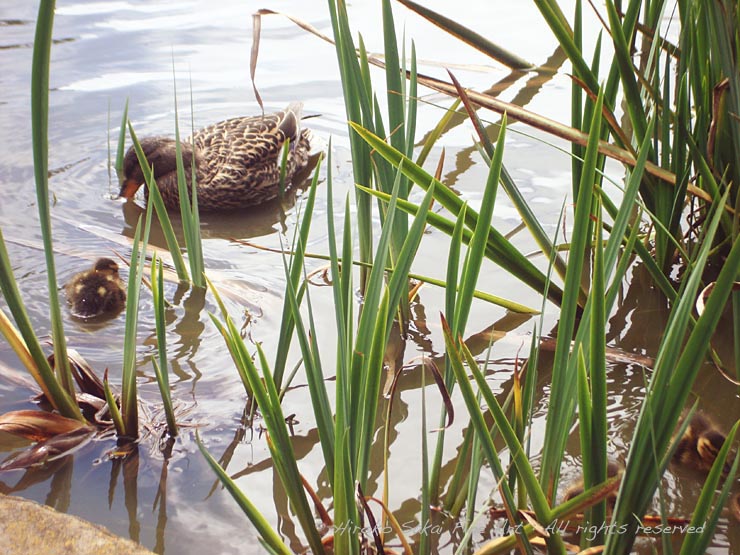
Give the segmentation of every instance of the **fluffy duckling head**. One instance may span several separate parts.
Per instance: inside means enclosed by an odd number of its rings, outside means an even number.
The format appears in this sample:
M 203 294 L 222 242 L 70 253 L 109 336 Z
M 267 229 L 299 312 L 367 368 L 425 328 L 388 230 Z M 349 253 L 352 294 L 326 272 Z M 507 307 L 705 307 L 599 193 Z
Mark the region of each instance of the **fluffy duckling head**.
M 116 262 L 107 258 L 98 259 L 90 270 L 76 274 L 65 286 L 65 290 L 72 315 L 83 320 L 112 318 L 119 314 L 124 307 L 126 296 L 118 271 L 118 266 Z
M 726 440 L 726 437 L 709 418 L 702 414 L 694 413 L 683 435 L 680 439 L 673 459 L 677 464 L 703 472 L 709 472 Z M 730 462 L 728 458 L 723 468 L 723 474 L 729 472 Z

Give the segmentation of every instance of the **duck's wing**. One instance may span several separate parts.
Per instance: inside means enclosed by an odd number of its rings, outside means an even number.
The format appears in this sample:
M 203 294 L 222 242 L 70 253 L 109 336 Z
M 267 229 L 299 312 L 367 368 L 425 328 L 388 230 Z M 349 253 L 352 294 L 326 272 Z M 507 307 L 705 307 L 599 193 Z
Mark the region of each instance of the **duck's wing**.
M 214 124 L 199 131 L 193 137 L 193 142 L 200 156 L 209 164 L 216 166 L 222 166 L 229 163 L 250 166 L 255 166 L 276 161 L 287 138 L 295 145 L 300 137 L 300 103 L 290 105 L 283 111 L 258 116 L 234 118 Z

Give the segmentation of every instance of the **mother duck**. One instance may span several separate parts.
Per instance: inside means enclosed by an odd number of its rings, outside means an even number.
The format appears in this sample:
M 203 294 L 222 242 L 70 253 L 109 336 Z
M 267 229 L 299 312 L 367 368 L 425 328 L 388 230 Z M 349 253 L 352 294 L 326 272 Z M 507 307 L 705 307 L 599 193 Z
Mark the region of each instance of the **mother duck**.
M 283 145 L 289 138 L 290 148 L 286 166 L 285 183 L 289 184 L 296 172 L 306 166 L 310 148 L 308 131 L 300 129 L 301 103 L 292 103 L 283 111 L 258 116 L 234 118 L 214 124 L 196 132 L 181 145 L 186 178 L 189 188 L 192 174 L 191 166 L 194 156 L 199 209 L 206 211 L 228 210 L 255 205 L 275 198 L 279 194 L 280 168 Z M 143 138 L 140 143 L 146 158 L 153 167 L 154 176 L 167 208 L 176 210 L 179 206 L 175 140 L 167 137 Z M 124 178 L 120 196 L 131 198 L 145 181 L 133 145 L 124 158 L 123 170 Z

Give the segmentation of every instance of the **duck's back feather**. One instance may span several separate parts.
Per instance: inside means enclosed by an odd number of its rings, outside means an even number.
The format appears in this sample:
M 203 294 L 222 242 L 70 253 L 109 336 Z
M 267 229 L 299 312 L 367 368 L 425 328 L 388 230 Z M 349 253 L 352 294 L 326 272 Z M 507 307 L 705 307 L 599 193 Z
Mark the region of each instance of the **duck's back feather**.
M 195 148 L 198 165 L 197 179 L 200 197 L 206 197 L 208 203 L 224 207 L 256 204 L 277 196 L 277 186 L 279 179 L 279 163 L 283 146 L 288 138 L 291 142 L 291 152 L 285 178 L 290 179 L 295 171 L 306 164 L 309 149 L 307 137 L 300 130 L 300 105 L 291 105 L 284 111 L 257 116 L 230 119 L 209 126 L 195 133 L 191 140 Z

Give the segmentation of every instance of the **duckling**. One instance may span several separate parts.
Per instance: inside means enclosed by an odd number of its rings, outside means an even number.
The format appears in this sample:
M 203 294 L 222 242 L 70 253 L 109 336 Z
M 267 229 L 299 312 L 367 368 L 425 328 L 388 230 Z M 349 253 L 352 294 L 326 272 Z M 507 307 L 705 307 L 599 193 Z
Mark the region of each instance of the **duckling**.
M 108 258 L 99 258 L 91 269 L 77 274 L 64 286 L 71 312 L 75 317 L 86 320 L 103 316 L 109 318 L 117 316 L 124 307 L 126 298 L 123 283 L 119 276 L 117 263 Z
M 285 183 L 289 185 L 296 172 L 307 165 L 310 147 L 308 131 L 300 129 L 301 103 L 292 103 L 283 111 L 259 116 L 234 118 L 214 124 L 196 132 L 181 145 L 186 178 L 190 190 L 193 158 L 195 165 L 199 209 L 206 211 L 229 210 L 259 204 L 274 198 L 279 194 L 280 165 L 284 142 L 290 139 L 290 148 L 286 166 Z M 179 208 L 176 156 L 176 140 L 164 137 L 143 138 L 140 143 L 147 160 L 153 165 L 154 176 L 167 209 Z M 119 196 L 131 198 L 145 181 L 133 145 L 124 158 L 123 170 L 124 178 Z
M 703 472 L 709 472 L 716 458 L 726 439 L 725 435 L 719 431 L 713 422 L 704 415 L 695 411 L 683 435 L 680 439 L 673 457 L 674 463 Z M 723 472 L 727 474 L 730 465 L 726 462 Z
M 569 486 L 565 492 L 563 498 L 563 502 L 566 502 L 585 492 L 583 478 L 580 478 Z M 609 460 L 607 466 L 607 478 L 610 479 L 621 475 L 623 471 L 623 468 L 621 464 L 615 461 Z M 617 493 L 618 488 L 614 487 L 608 494 L 606 498 L 607 505 L 612 511 L 616 503 Z
M 740 493 L 737 493 L 731 498 L 730 503 L 730 510 L 731 514 L 736 521 L 740 523 Z

